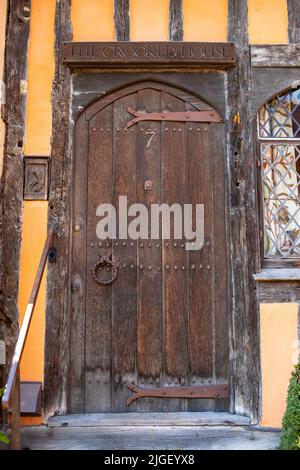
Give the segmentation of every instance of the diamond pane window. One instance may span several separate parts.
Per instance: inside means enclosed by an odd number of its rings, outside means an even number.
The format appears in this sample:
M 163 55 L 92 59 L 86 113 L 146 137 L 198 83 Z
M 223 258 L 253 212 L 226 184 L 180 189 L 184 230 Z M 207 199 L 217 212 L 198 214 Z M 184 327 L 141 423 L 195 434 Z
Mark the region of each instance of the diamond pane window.
M 296 90 L 282 95 L 278 95 L 262 107 L 259 113 L 259 137 L 266 138 L 274 138 L 278 139 L 295 137 L 293 138 L 300 138 L 300 90 Z
M 264 235 L 264 258 L 300 258 L 300 89 L 277 96 L 263 106 L 259 112 L 258 119 L 262 169 L 263 203 Z

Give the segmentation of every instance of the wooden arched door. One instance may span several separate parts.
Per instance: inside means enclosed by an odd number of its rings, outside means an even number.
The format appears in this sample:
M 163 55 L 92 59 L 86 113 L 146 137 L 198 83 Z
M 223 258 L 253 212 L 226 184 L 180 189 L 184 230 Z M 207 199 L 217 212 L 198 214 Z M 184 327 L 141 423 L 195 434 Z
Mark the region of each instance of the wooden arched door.
M 69 412 L 227 410 L 228 355 L 227 256 L 225 228 L 224 153 L 224 125 L 217 111 L 196 96 L 179 89 L 156 82 L 142 82 L 116 91 L 92 103 L 78 118 L 75 129 L 75 149 L 73 203 L 71 296 Z M 204 247 L 200 250 L 186 251 L 185 239 L 151 239 L 149 226 L 149 238 L 134 240 L 117 235 L 115 239 L 101 240 L 97 237 L 97 208 L 101 203 L 113 204 L 118 212 L 119 196 L 127 196 L 128 206 L 139 202 L 150 210 L 152 204 L 204 204 Z M 101 257 L 112 256 L 118 274 L 114 283 L 101 285 L 94 278 L 107 279 L 112 275 L 110 264 L 97 265 Z M 145 396 L 129 404 L 125 401 L 134 393 L 127 386 L 138 388 Z

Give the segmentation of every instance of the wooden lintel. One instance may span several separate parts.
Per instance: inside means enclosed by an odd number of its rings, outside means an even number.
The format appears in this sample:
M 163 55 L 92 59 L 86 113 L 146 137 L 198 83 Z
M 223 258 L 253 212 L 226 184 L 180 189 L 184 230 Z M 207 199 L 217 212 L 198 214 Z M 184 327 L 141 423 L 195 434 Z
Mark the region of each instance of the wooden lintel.
M 159 65 L 164 67 L 177 66 L 197 66 L 201 65 L 212 66 L 227 68 L 235 65 L 235 47 L 233 43 L 174 42 L 123 42 L 67 42 L 63 43 L 61 53 L 63 62 L 72 67 L 111 66 L 123 66 L 130 67 Z
M 251 46 L 251 63 L 252 67 L 277 67 L 281 68 L 300 67 L 300 44 L 288 44 L 286 45 L 267 45 Z

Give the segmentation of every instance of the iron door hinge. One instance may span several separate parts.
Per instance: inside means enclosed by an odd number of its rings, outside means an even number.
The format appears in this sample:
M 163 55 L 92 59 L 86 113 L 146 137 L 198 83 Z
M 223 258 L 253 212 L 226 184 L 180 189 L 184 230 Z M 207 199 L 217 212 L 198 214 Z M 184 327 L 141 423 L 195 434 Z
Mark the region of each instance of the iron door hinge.
M 220 123 L 224 121 L 217 111 L 212 109 L 208 110 L 191 111 L 169 112 L 171 111 L 164 112 L 142 113 L 135 111 L 132 107 L 128 106 L 127 109 L 128 113 L 136 117 L 127 122 L 127 128 L 141 121 L 163 121 L 186 122 L 194 122 L 211 123 L 211 122 Z

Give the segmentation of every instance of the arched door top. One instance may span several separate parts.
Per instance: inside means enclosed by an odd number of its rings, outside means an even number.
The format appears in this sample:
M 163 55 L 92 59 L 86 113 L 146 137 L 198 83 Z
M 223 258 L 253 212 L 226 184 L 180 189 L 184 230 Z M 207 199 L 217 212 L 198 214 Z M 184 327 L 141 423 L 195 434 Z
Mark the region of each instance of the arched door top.
M 213 112 L 217 122 L 222 122 L 223 119 L 219 112 L 212 106 L 201 98 L 183 89 L 157 81 L 147 80 L 123 87 L 97 99 L 87 106 L 83 112 L 85 112 L 85 117 L 88 121 L 99 112 L 107 106 L 116 100 L 140 91 L 147 89 L 158 90 L 156 91 L 164 92 L 176 97 L 194 107 L 195 110 Z M 154 111 L 160 112 L 165 110 L 158 109 Z M 155 110 L 146 110 L 149 112 Z

